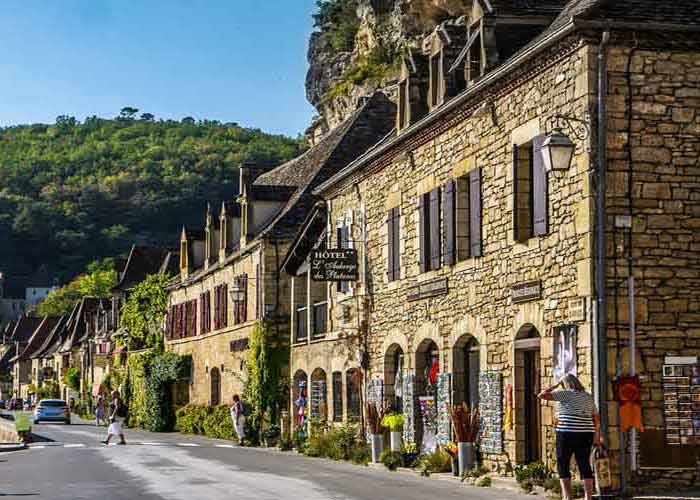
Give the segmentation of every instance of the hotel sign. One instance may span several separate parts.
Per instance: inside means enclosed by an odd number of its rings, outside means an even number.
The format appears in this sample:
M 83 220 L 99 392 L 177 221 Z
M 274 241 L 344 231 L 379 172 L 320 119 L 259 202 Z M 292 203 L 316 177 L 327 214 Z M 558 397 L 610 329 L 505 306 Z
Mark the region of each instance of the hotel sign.
M 512 304 L 517 304 L 537 300 L 541 298 L 541 281 L 535 280 L 514 285 L 511 289 Z
M 334 282 L 345 281 L 357 281 L 358 277 L 358 258 L 356 249 L 326 249 L 324 250 L 317 250 L 313 252 L 311 260 L 311 267 L 310 272 L 312 281 Z

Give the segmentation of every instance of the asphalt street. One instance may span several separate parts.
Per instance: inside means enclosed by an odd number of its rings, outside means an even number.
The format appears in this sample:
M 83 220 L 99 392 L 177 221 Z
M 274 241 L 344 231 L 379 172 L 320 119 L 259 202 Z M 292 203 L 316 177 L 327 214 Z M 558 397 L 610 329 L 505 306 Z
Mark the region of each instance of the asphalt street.
M 35 425 L 33 431 L 45 440 L 34 443 L 26 450 L 0 454 L 0 498 L 11 498 L 115 500 L 119 499 L 176 500 L 205 499 L 270 500 L 377 500 L 385 499 L 422 500 L 434 499 L 521 500 L 527 497 L 509 491 L 472 487 L 452 481 L 422 478 L 411 474 L 305 457 L 292 453 L 266 449 L 240 448 L 227 442 L 177 434 L 156 434 L 126 429 L 128 445 L 124 446 L 99 444 L 105 433 L 104 429 L 76 420 L 73 425 L 53 424 Z

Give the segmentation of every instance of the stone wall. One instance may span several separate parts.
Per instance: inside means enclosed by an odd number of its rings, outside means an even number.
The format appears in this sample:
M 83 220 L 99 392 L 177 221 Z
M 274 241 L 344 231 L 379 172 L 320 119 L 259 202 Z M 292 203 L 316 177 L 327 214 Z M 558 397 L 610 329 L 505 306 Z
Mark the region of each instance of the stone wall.
M 629 337 L 630 314 L 627 281 L 631 268 L 635 281 L 635 313 L 637 336 L 636 368 L 642 377 L 642 391 L 644 422 L 648 430 L 663 430 L 662 366 L 666 355 L 700 356 L 700 189 L 700 58 L 697 51 L 677 50 L 627 49 L 615 47 L 609 53 L 609 133 L 607 146 L 609 174 L 608 284 L 609 310 L 609 374 L 626 373 L 630 366 Z M 641 472 L 641 480 L 661 486 L 663 479 L 685 480 L 689 485 L 695 475 L 646 470 Z M 610 402 L 610 435 L 612 447 L 619 450 L 620 440 L 616 403 Z M 632 230 L 619 227 L 622 215 L 632 215 Z M 640 465 L 649 462 L 649 451 L 641 450 Z
M 355 239 L 362 242 L 362 226 L 366 228 L 368 287 L 357 286 L 356 294 L 370 293 L 369 340 L 372 378 L 384 378 L 385 354 L 397 344 L 406 355 L 405 369 L 415 371 L 418 359 L 416 355 L 430 339 L 439 347 L 441 371 L 451 372 L 466 338 L 474 337 L 479 344 L 481 371 L 500 371 L 505 384 L 514 384 L 516 392 L 515 427 L 505 432 L 505 454 L 485 456 L 490 464 L 524 461 L 524 391 L 518 375 L 514 340 L 523 327 L 534 327 L 541 338 L 540 384 L 551 383 L 553 338 L 551 328 L 570 322 L 568 301 L 581 298 L 588 303 L 591 295 L 592 192 L 589 180 L 590 166 L 587 144 L 579 141 L 570 170 L 549 175 L 549 233 L 543 237 L 533 237 L 523 244 L 513 241 L 513 144 L 524 144 L 545 131 L 548 120 L 555 111 L 584 119 L 591 103 L 595 55 L 587 45 L 562 51 L 550 64 L 536 69 L 526 78 L 494 97 L 495 124 L 487 113 L 442 123 L 405 153 L 401 151 L 380 160 L 382 168 L 360 179 L 357 186 L 347 186 L 331 199 L 331 224 L 349 209 L 366 213 L 366 222 L 357 225 Z M 418 253 L 418 196 L 476 168 L 481 168 L 483 257 L 473 258 L 421 274 Z M 397 206 L 400 210 L 400 239 L 401 279 L 389 283 L 387 269 L 387 211 Z M 578 324 L 578 363 L 583 382 L 591 386 L 590 323 L 585 316 Z M 542 298 L 516 306 L 511 300 L 511 286 L 531 280 L 541 280 Z M 447 277 L 448 293 L 409 302 L 412 286 Z M 552 412 L 549 406 L 542 407 L 543 459 L 553 468 Z M 340 301 L 333 291 L 333 307 Z

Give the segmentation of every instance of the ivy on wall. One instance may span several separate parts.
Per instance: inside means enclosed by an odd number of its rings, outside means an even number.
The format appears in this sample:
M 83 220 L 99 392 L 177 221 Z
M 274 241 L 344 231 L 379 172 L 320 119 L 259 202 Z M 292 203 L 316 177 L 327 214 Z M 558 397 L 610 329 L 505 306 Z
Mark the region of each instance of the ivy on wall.
M 128 333 L 124 342 L 130 350 L 136 350 L 144 348 L 153 348 L 162 345 L 162 338 L 163 322 L 167 309 L 169 297 L 166 288 L 169 277 L 162 275 L 149 275 L 147 278 L 134 287 L 122 309 L 120 316 L 120 324 Z
M 256 325 L 250 337 L 247 364 L 247 377 L 245 383 L 244 398 L 251 409 L 250 424 L 252 428 L 259 431 L 262 427 L 264 422 L 275 423 L 279 415 L 279 410 L 285 407 L 284 401 L 288 393 L 287 381 L 282 370 L 287 364 L 289 359 L 289 348 L 287 344 L 278 342 L 274 334 L 274 325 L 260 320 Z
M 129 426 L 138 427 L 154 432 L 162 432 L 174 430 L 176 420 L 172 398 L 172 385 L 178 380 L 189 377 L 191 366 L 191 357 L 179 355 L 174 353 L 164 353 L 153 350 L 130 355 L 127 365 L 126 396 L 129 409 Z

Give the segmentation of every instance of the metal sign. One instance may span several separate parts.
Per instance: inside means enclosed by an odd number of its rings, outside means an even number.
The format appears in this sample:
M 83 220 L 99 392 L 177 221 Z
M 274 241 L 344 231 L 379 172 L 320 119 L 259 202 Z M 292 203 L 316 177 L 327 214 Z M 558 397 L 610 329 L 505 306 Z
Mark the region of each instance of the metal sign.
M 437 279 L 417 284 L 408 288 L 407 295 L 407 301 L 411 302 L 427 298 L 443 295 L 448 293 L 448 278 L 440 278 Z
M 243 338 L 231 341 L 230 342 L 230 352 L 241 352 L 247 350 L 249 347 L 249 338 Z
M 537 280 L 518 284 L 513 286 L 511 290 L 512 303 L 516 304 L 536 300 L 541 298 L 541 281 Z
M 312 255 L 310 272 L 312 281 L 334 282 L 343 281 L 357 281 L 358 277 L 358 258 L 356 249 L 326 249 L 314 251 Z

